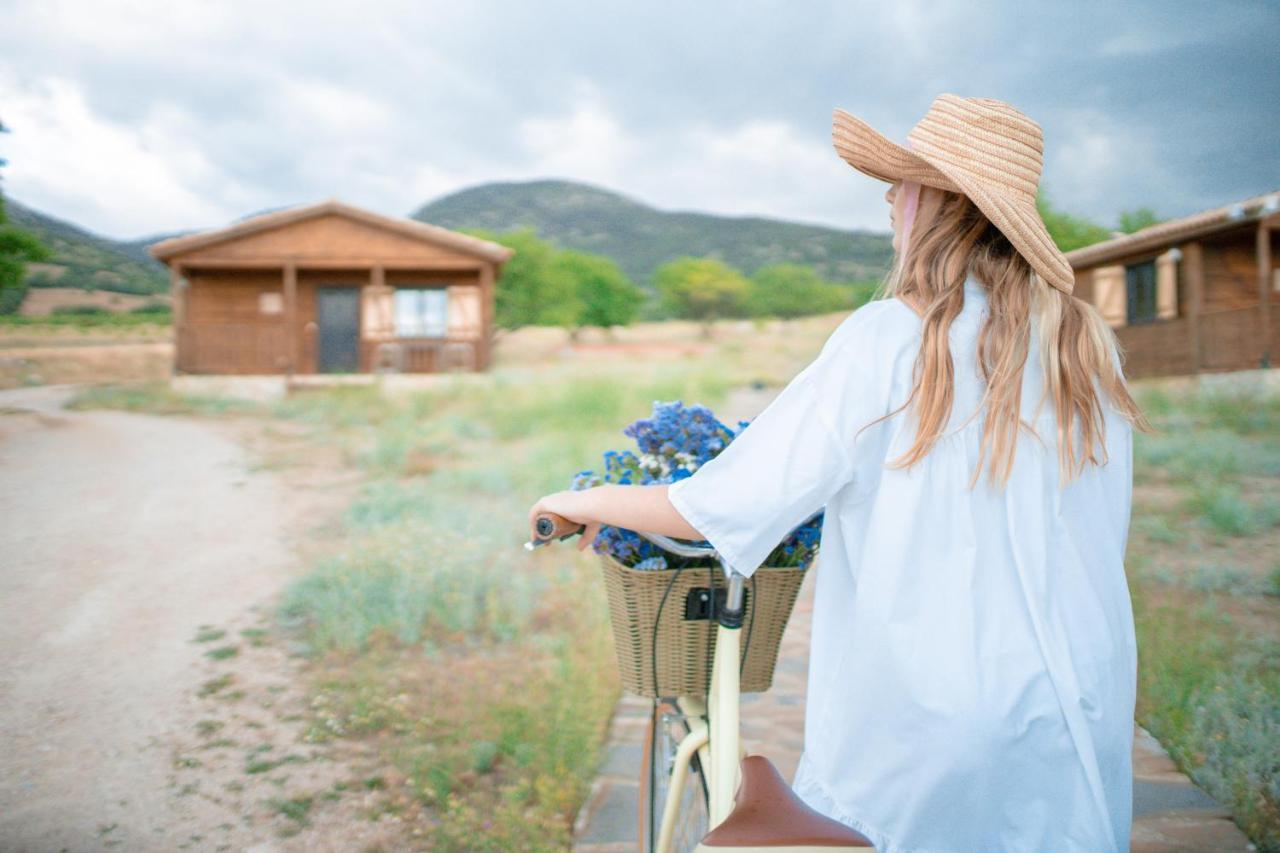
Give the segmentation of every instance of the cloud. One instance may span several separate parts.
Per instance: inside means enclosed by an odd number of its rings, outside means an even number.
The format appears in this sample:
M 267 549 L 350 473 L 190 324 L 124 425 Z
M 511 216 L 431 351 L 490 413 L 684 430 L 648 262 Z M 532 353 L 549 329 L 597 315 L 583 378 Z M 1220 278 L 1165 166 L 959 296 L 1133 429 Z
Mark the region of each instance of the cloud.
M 194 187 L 217 179 L 214 170 L 191 134 L 189 122 L 180 113 L 161 109 L 141 124 L 129 126 L 106 121 L 91 112 L 79 87 L 73 81 L 52 78 L 31 89 L 20 89 L 10 80 L 0 80 L 0 99 L 6 107 L 5 122 L 14 128 L 6 157 L 24 165 L 19 184 L 23 198 L 40 198 L 46 206 L 76 209 L 83 220 L 108 233 L 127 234 L 188 227 L 228 218 L 233 211 L 212 201 Z
M 539 116 L 526 119 L 518 124 L 516 134 L 531 161 L 523 169 L 534 174 L 571 175 L 583 180 L 608 185 L 617 185 L 623 178 L 626 170 L 637 157 L 643 156 L 640 147 L 608 110 L 588 84 L 583 82 L 576 86 L 576 101 L 567 114 L 560 116 Z
M 1206 21 L 1199 4 L 1150 0 L 1119 6 L 1098 0 L 1074 4 L 993 2 L 978 16 L 961 0 L 815 2 L 593 3 L 582 2 L 426 4 L 413 0 L 170 3 L 162 0 L 10 0 L 0 38 L 0 115 L 14 132 L 1 140 L 7 191 L 27 204 L 117 237 L 218 223 L 261 209 L 337 196 L 384 212 L 403 215 L 436 195 L 488 180 L 558 177 L 596 182 L 663 207 L 765 215 L 886 231 L 882 185 L 846 167 L 830 149 L 830 109 L 842 105 L 899 140 L 941 91 L 1006 99 L 1041 123 L 1046 132 L 1046 188 L 1059 206 L 1109 222 L 1119 210 L 1145 203 L 1173 216 L 1272 188 L 1280 160 L 1270 129 L 1280 120 L 1280 75 L 1268 75 L 1280 10 L 1274 3 L 1234 4 Z

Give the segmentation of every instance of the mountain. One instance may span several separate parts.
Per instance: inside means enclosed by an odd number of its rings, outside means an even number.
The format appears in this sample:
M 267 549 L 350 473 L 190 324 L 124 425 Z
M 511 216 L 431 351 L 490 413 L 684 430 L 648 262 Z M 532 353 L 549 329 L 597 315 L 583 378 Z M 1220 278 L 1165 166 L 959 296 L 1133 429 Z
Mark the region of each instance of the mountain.
M 715 256 L 748 273 L 766 265 L 785 262 L 812 265 L 827 279 L 841 281 L 879 279 L 887 272 L 893 254 L 889 232 L 849 231 L 757 217 L 733 217 L 661 210 L 598 187 L 568 181 L 540 180 L 528 182 L 490 183 L 463 190 L 426 204 L 411 215 L 414 219 L 452 229 L 477 228 L 499 232 L 531 225 L 540 236 L 564 247 L 599 253 L 613 258 L 635 281 L 645 283 L 658 265 L 681 255 Z
M 412 218 L 449 228 L 481 228 L 498 232 L 531 225 L 542 237 L 565 247 L 600 253 L 613 258 L 635 281 L 646 284 L 655 266 L 681 255 L 718 257 L 748 273 L 764 265 L 787 262 L 811 265 L 831 281 L 881 279 L 892 258 L 890 234 L 843 230 L 755 217 L 731 217 L 660 210 L 599 187 L 566 181 L 544 180 L 529 182 L 484 184 L 452 194 L 422 206 Z M 5 202 L 10 221 L 40 237 L 54 252 L 49 262 L 29 265 L 28 284 L 143 294 L 166 293 L 170 284 L 165 267 L 147 255 L 147 247 L 171 234 L 121 242 L 97 235 L 7 198 Z
M 43 263 L 29 265 L 28 283 L 34 287 L 51 286 L 141 294 L 163 293 L 169 290 L 169 278 L 164 266 L 146 254 L 146 246 L 164 237 L 159 236 L 135 241 L 118 241 L 92 234 L 74 225 L 31 209 L 10 198 L 5 198 L 5 208 L 12 223 L 38 236 L 53 252 L 52 259 Z

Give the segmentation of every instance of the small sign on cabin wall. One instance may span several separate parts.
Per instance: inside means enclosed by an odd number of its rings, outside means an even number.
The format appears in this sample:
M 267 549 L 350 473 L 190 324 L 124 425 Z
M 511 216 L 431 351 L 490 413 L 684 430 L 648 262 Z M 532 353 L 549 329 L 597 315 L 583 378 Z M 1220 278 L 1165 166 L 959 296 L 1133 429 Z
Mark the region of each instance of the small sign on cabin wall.
M 277 315 L 283 313 L 283 293 L 267 291 L 260 293 L 259 302 L 260 313 L 267 315 Z

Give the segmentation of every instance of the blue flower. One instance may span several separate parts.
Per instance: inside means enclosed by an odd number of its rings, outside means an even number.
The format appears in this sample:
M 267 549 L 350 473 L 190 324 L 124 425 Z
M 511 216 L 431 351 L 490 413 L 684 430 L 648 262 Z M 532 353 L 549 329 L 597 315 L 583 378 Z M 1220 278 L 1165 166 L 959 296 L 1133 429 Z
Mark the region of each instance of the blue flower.
M 603 455 L 604 475 L 588 470 L 577 472 L 572 481 L 572 488 L 578 490 L 608 483 L 645 485 L 677 482 L 695 475 L 697 469 L 716 456 L 747 428 L 750 422 L 739 420 L 735 429 L 719 421 L 707 406 L 687 405 L 677 401 L 653 401 L 651 416 L 635 421 L 623 429 L 623 434 L 635 440 L 639 452 L 647 458 L 643 466 L 641 457 L 631 450 L 608 450 Z M 672 566 L 704 565 L 706 560 L 692 560 L 671 556 L 633 531 L 604 526 L 591 544 L 597 552 L 608 554 L 625 565 L 640 568 L 666 568 Z M 807 567 L 817 555 L 823 514 L 819 514 L 789 534 L 764 561 L 766 565 Z

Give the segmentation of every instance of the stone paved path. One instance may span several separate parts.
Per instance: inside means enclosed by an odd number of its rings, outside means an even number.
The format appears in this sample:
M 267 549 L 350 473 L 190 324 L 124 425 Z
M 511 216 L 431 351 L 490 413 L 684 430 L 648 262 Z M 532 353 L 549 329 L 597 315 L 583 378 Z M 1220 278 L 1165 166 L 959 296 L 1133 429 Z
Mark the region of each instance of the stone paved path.
M 1135 723 L 1134 762 L 1134 815 L 1131 850 L 1135 853 L 1187 853 L 1207 851 L 1251 851 L 1253 846 L 1218 804 L 1180 772 L 1155 738 Z M 638 774 L 649 700 L 626 696 L 617 705 L 604 762 L 575 828 L 575 851 L 582 853 L 619 853 L 636 850 Z M 807 579 L 782 642 L 772 691 L 743 696 L 742 727 L 748 753 L 765 752 L 786 779 L 792 779 L 802 746 L 804 703 L 812 603 L 812 582 Z

